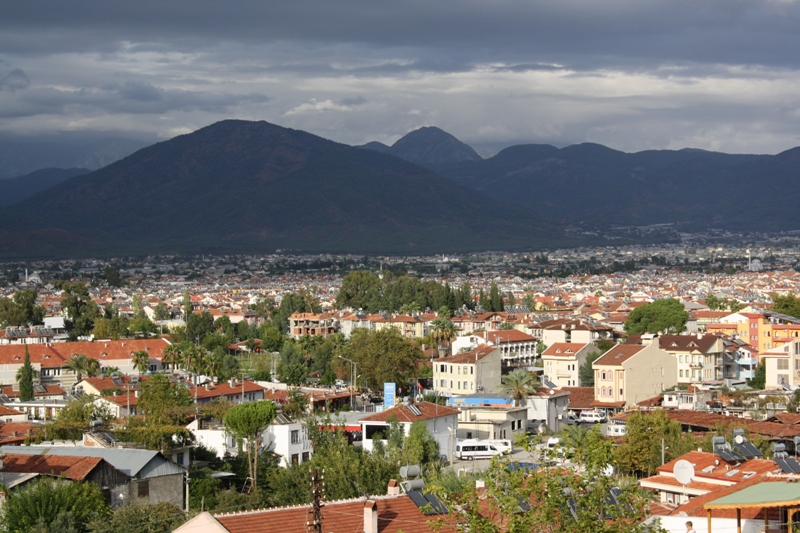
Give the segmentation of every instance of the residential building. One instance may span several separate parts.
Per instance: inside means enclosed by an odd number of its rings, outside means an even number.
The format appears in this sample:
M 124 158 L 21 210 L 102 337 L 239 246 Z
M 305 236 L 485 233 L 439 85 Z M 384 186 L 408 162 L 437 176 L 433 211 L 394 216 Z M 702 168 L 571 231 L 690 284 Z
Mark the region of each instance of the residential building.
M 542 365 L 544 369 L 543 377 L 553 384 L 558 388 L 569 387 L 580 387 L 579 369 L 586 361 L 588 355 L 598 350 L 593 343 L 555 343 L 542 352 Z
M 706 331 L 710 333 L 719 333 L 731 336 L 735 335 L 739 338 L 746 341 L 760 352 L 764 352 L 791 342 L 800 337 L 800 319 L 786 315 L 769 311 L 758 313 L 734 313 L 720 319 L 719 323 L 706 325 Z
M 767 389 L 788 388 L 792 390 L 800 387 L 800 340 L 795 342 L 789 343 L 761 354 L 760 356 L 766 371 L 766 380 L 765 385 Z
M 319 335 L 324 337 L 332 334 L 338 332 L 338 319 L 336 315 L 332 313 L 319 313 L 321 314 L 296 312 L 289 316 L 289 334 L 296 340 L 305 335 L 314 336 Z
M 283 467 L 308 461 L 313 453 L 312 447 L 305 424 L 301 422 L 290 418 L 282 413 L 278 413 L 272 423 L 262 434 L 262 450 L 269 450 L 280 457 L 279 465 Z M 223 423 L 215 421 L 199 421 L 195 420 L 186 426 L 195 437 L 198 443 L 211 450 L 221 459 L 227 456 L 237 456 L 239 448 L 236 439 L 227 432 Z
M 515 434 L 525 432 L 527 428 L 527 417 L 528 411 L 527 406 L 514 406 L 511 399 L 510 404 L 505 406 L 484 407 L 474 406 L 461 406 L 458 418 L 457 439 L 507 439 L 513 441 Z M 448 405 L 455 405 L 449 402 Z
M 613 327 L 585 318 L 577 319 L 556 319 L 540 323 L 542 331 L 542 339 L 546 346 L 550 346 L 556 343 L 572 343 L 587 344 L 603 339 L 614 340 L 616 336 Z
M 595 374 L 595 406 L 608 411 L 617 411 L 625 407 L 630 407 L 660 395 L 664 389 L 677 385 L 677 366 L 672 355 L 660 349 L 658 341 L 651 335 L 643 335 L 641 344 L 624 344 L 616 345 L 596 360 L 592 366 Z
M 502 365 L 500 349 L 487 345 L 481 345 L 471 351 L 451 356 L 437 358 L 432 360 L 434 392 L 445 395 L 463 395 L 484 392 L 499 392 L 501 388 L 501 369 Z
M 91 447 L 68 445 L 46 446 L 0 446 L 0 454 L 18 454 L 36 456 L 47 456 L 51 455 L 102 459 L 127 477 L 126 482 L 115 485 L 105 485 L 110 492 L 110 500 L 115 507 L 131 504 L 160 503 L 170 503 L 182 508 L 184 504 L 185 470 L 171 461 L 158 451 L 134 449 Z
M 452 458 L 455 449 L 456 433 L 458 426 L 458 410 L 448 407 L 428 402 L 417 402 L 413 404 L 402 404 L 375 414 L 365 417 L 360 420 L 363 438 L 363 448 L 368 451 L 372 451 L 375 437 L 380 436 L 385 437 L 391 422 L 395 422 L 399 424 L 405 435 L 409 434 L 411 426 L 414 422 L 424 422 L 429 433 L 439 444 L 440 453 Z

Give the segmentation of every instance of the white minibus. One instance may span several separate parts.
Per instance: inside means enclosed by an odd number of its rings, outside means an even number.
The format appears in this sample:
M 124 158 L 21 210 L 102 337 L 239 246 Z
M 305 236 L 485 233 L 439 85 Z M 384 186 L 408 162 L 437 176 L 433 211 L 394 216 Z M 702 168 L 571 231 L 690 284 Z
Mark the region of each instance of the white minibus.
M 470 459 L 490 458 L 503 453 L 488 441 L 475 439 L 460 440 L 456 444 L 456 457 L 461 460 Z

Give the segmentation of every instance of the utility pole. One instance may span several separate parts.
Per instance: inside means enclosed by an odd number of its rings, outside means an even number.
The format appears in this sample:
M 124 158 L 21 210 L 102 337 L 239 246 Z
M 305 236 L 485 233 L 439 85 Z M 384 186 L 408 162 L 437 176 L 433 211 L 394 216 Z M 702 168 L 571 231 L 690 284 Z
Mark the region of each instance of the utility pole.
M 320 511 L 324 505 L 321 500 L 324 494 L 324 470 L 320 473 L 316 468 L 311 472 L 312 478 L 311 482 L 312 488 L 312 508 L 311 506 L 312 520 L 306 522 L 308 533 L 323 533 L 322 523 L 323 516 Z
M 354 397 L 354 391 L 355 381 L 357 378 L 357 363 L 352 360 L 339 355 L 338 357 L 350 363 L 351 376 L 350 383 L 350 398 L 351 410 L 355 412 Z

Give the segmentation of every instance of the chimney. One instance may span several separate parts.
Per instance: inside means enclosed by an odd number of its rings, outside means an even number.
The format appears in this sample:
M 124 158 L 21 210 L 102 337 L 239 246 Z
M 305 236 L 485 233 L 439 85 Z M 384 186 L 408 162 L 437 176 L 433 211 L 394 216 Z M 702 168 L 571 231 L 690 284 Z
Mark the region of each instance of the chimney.
M 235 378 L 230 378 L 229 382 L 229 386 L 232 388 L 234 388 L 236 383 L 235 380 Z
M 363 533 L 378 533 L 378 517 L 377 502 L 373 500 L 366 500 L 364 507 L 364 524 Z
M 400 492 L 400 488 L 398 483 L 396 479 L 391 479 L 388 484 L 387 495 L 392 496 L 399 496 Z

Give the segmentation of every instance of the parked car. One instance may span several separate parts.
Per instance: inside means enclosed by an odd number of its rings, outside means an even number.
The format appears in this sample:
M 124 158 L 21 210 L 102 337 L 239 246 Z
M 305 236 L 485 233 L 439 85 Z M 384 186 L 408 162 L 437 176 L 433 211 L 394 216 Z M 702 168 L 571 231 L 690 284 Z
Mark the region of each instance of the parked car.
M 585 411 L 580 414 L 580 421 L 593 424 L 606 422 L 606 417 L 602 413 L 594 411 Z
M 577 418 L 570 414 L 567 414 L 562 417 L 561 421 L 563 424 L 570 425 L 580 424 L 582 421 L 578 418 Z

